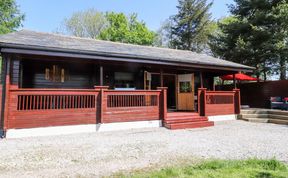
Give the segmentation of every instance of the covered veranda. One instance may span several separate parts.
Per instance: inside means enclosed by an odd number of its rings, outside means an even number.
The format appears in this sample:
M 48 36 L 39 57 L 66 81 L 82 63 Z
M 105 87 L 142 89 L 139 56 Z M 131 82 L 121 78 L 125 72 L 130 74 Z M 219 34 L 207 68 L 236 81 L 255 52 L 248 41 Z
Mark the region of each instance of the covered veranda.
M 174 128 L 185 128 L 181 122 L 190 122 L 194 119 L 198 122 L 207 121 L 207 116 L 215 115 L 236 114 L 240 112 L 240 91 L 236 89 L 232 91 L 213 91 L 213 77 L 228 74 L 234 74 L 241 70 L 251 71 L 249 67 L 185 51 L 156 48 L 97 41 L 93 41 L 85 39 L 77 41 L 73 38 L 27 31 L 7 35 L 1 38 L 1 53 L 3 60 L 2 91 L 2 126 L 3 130 L 55 126 L 60 126 L 145 121 L 156 121 L 163 124 L 174 123 L 182 125 Z M 35 35 L 50 42 L 45 44 L 35 39 Z M 175 113 L 169 114 L 168 111 L 180 111 L 180 117 L 176 117 Z M 179 57 L 183 56 L 183 61 L 175 60 L 171 56 Z M 77 47 L 70 48 L 69 42 L 71 46 L 78 42 Z M 66 46 L 58 47 L 64 40 Z M 92 49 L 86 49 L 91 47 L 91 42 L 96 45 Z M 13 40 L 13 46 L 7 41 Z M 185 59 L 193 56 L 193 60 Z M 101 54 L 98 50 L 104 50 Z M 119 54 L 124 50 L 125 54 Z M 29 42 L 29 45 L 22 45 Z M 169 53 L 166 59 L 165 54 Z M 115 53 L 115 49 L 120 51 Z

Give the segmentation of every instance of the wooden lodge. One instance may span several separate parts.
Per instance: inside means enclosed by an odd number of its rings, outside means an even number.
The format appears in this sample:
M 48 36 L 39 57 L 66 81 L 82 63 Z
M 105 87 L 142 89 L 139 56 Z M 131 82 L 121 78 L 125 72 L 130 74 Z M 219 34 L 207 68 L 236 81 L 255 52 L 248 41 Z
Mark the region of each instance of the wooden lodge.
M 95 130 L 112 124 L 115 129 L 129 125 L 138 127 L 152 125 L 162 125 L 171 129 L 191 128 L 209 126 L 213 126 L 213 121 L 208 120 L 209 116 L 226 115 L 232 115 L 240 113 L 240 91 L 236 89 L 229 91 L 215 91 L 214 82 L 214 77 L 229 74 L 234 74 L 240 71 L 252 71 L 253 68 L 239 64 L 188 51 L 134 45 L 103 41 L 22 30 L 20 31 L 0 36 L 0 44 L 2 63 L 1 87 L 2 91 L 1 100 L 1 128 L 4 134 L 15 133 L 35 128 L 57 128 L 64 129 L 70 126 L 83 131 L 87 130 L 86 125 Z

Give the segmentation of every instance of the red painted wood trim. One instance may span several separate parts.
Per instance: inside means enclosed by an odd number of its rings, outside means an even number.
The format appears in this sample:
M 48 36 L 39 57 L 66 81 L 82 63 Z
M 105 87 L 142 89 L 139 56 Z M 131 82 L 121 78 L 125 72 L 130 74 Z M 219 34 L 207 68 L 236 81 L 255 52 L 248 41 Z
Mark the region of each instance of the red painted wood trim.
M 108 90 L 109 86 L 94 86 L 95 89 L 104 89 Z
M 204 100 L 203 109 L 206 117 L 207 116 L 220 115 L 235 114 L 239 114 L 241 105 L 240 102 L 240 93 L 239 89 L 235 89 L 232 91 L 208 91 L 201 89 L 199 90 L 202 90 L 198 93 L 203 92 L 204 92 Z M 220 101 L 219 99 L 220 96 Z
M 240 89 L 233 89 L 233 90 L 235 93 L 235 98 L 234 96 L 235 103 L 234 104 L 235 110 L 235 114 L 240 114 L 241 110 L 241 100 Z
M 160 113 L 160 117 L 164 122 L 167 118 L 167 89 L 169 88 L 165 87 L 157 87 L 157 90 L 161 90 L 161 92 L 160 99 L 159 99 L 161 103 L 159 106 L 160 106 L 159 113 Z
M 11 93 L 12 92 L 15 91 L 20 92 L 24 92 L 22 93 L 27 92 L 27 93 L 32 92 L 30 93 L 39 92 L 59 92 L 57 93 L 62 92 L 95 92 L 95 89 L 59 89 L 61 88 L 57 89 L 58 88 L 52 89 L 37 89 L 21 88 L 17 89 L 13 87 L 11 90 L 12 85 L 10 88 Z
M 205 116 L 206 114 L 205 109 L 206 111 L 206 95 L 207 89 L 205 88 L 198 88 L 198 112 L 200 116 Z
M 100 96 L 99 111 L 100 112 L 99 117 L 100 115 L 99 122 L 102 123 L 103 123 L 104 117 L 104 112 L 107 106 L 107 99 L 105 95 L 105 91 L 108 90 L 109 86 L 94 86 L 95 90 L 100 90 Z

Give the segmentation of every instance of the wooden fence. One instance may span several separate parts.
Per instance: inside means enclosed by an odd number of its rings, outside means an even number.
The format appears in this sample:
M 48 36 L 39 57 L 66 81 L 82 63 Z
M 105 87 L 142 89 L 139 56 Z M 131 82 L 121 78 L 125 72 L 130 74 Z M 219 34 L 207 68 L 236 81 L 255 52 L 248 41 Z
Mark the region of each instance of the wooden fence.
M 282 80 L 280 81 L 275 81 L 259 82 L 245 83 L 237 84 L 237 89 L 238 87 L 241 91 L 241 104 L 244 105 L 248 105 L 253 108 L 270 108 L 270 97 L 276 97 L 274 96 L 284 97 L 288 97 L 288 80 Z M 223 86 L 217 86 L 215 87 L 219 90 L 229 90 L 233 89 L 234 86 L 230 85 L 225 85 Z
M 104 116 L 102 120 L 103 123 L 121 122 L 136 121 L 140 121 L 157 120 L 161 119 L 160 116 L 160 96 L 161 90 L 145 90 L 141 91 L 137 90 L 133 91 L 122 91 L 108 90 L 104 92 L 103 113 Z
M 73 89 L 13 89 L 9 90 L 8 113 L 5 119 L 5 129 L 18 128 L 28 128 L 54 126 L 73 125 L 104 123 L 138 121 L 157 120 L 164 119 L 166 108 L 165 110 L 166 104 L 163 99 L 166 95 L 165 89 L 153 90 L 145 90 L 121 91 L 109 90 L 105 87 L 97 87 L 94 89 L 81 89 L 77 90 Z
M 226 115 L 233 114 L 239 114 L 240 112 L 240 91 L 236 89 L 232 91 L 209 91 L 208 92 L 206 88 L 199 88 L 198 91 L 198 110 L 201 116 L 207 116 Z
M 6 124 L 7 128 L 29 128 L 38 127 L 71 125 L 90 124 L 95 124 L 97 119 L 96 115 L 97 111 L 97 99 L 99 96 L 100 91 L 90 90 L 78 90 L 48 89 L 15 89 L 9 91 L 9 103 L 7 123 Z

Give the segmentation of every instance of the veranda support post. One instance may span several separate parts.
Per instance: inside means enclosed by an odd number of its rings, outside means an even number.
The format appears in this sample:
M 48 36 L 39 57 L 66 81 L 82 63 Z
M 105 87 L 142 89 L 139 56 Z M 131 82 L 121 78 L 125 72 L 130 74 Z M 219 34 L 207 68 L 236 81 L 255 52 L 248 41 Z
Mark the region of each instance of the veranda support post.
M 234 102 L 235 110 L 235 114 L 240 114 L 241 108 L 241 100 L 240 89 L 233 89 L 233 90 L 235 93 L 234 101 L 235 103 Z
M 206 98 L 206 93 L 207 89 L 205 88 L 198 88 L 198 112 L 200 116 L 204 116 L 206 115 L 205 110 L 206 100 L 205 96 Z
M 157 87 L 157 90 L 161 90 L 161 92 L 159 100 L 160 101 L 159 104 L 159 108 L 160 120 L 161 118 L 164 122 L 165 121 L 167 117 L 167 89 L 169 88 L 165 87 Z
M 100 90 L 100 94 L 99 97 L 100 97 L 97 103 L 98 103 L 97 110 L 99 114 L 98 113 L 99 120 L 98 118 L 98 123 L 103 123 L 104 117 L 103 119 L 104 115 L 104 113 L 103 115 L 105 109 L 107 106 L 107 99 L 105 99 L 105 91 L 108 90 L 109 86 L 96 86 L 94 87 L 96 90 Z

